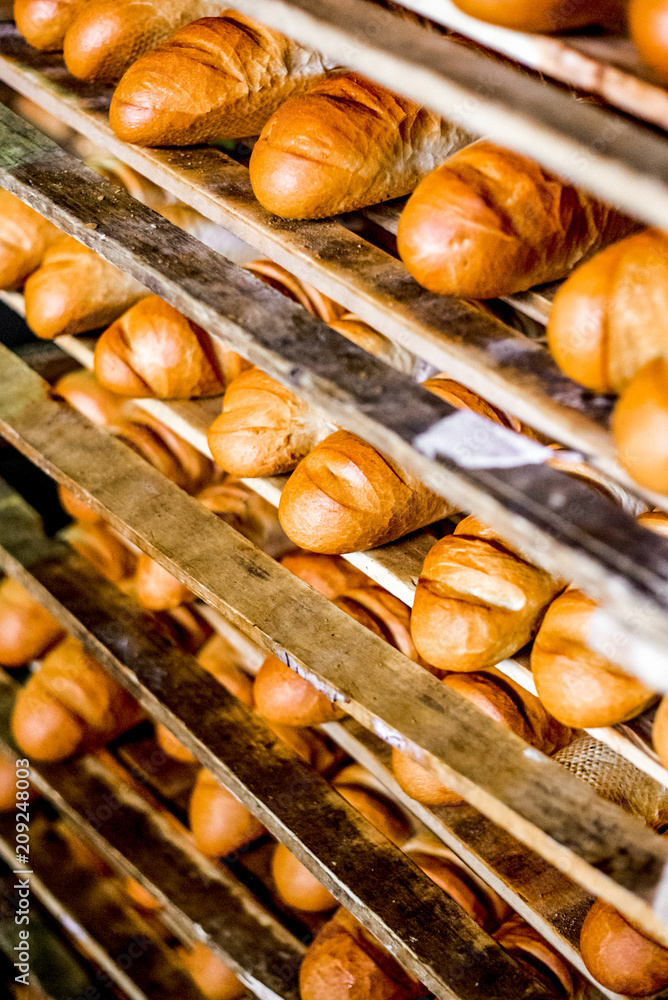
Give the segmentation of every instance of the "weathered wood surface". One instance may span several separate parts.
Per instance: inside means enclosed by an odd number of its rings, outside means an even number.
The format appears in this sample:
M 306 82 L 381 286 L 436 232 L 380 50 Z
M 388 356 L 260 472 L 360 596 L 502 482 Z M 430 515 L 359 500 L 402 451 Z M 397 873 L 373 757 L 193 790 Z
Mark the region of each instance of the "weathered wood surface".
M 603 605 L 628 632 L 668 646 L 668 545 L 637 525 L 602 496 L 593 497 L 589 488 L 549 468 L 533 465 L 507 469 L 465 469 L 452 459 L 427 460 L 414 445 L 454 409 L 369 355 L 243 270 L 225 263 L 223 259 L 95 175 L 8 111 L 2 110 L 0 181 L 88 245 L 130 272 L 208 330 L 319 407 L 334 422 L 354 430 L 463 509 L 472 510 L 553 573 L 574 580 Z M 652 658 L 628 648 L 631 667 L 660 689 L 666 683 L 665 652 L 657 648 Z M 464 465 L 472 452 L 470 442 L 451 441 L 443 426 L 438 445 L 462 447 Z
M 101 880 L 98 873 L 83 866 L 54 824 L 39 814 L 39 804 L 32 803 L 31 808 L 30 853 L 32 873 L 28 877 L 31 892 L 81 944 L 83 949 L 132 1000 L 206 1000 L 185 969 L 176 962 L 168 947 L 154 938 L 149 927 L 113 887 Z M 0 856 L 13 868 L 26 870 L 26 865 L 17 864 L 14 850 L 15 818 L 13 814 L 0 814 Z
M 95 479 L 95 507 L 246 633 L 287 660 L 292 667 L 345 704 L 347 710 L 377 734 L 415 756 L 480 810 L 593 892 L 602 896 L 668 942 L 661 885 L 668 852 L 666 843 L 618 809 L 599 799 L 590 789 L 504 729 L 492 723 L 468 703 L 265 556 L 177 488 L 166 482 L 123 445 L 87 424 L 79 415 L 49 402 L 63 419 L 46 418 L 43 406 L 33 407 L 33 419 L 56 441 L 80 451 L 89 487 Z M 75 574 L 64 564 L 43 563 L 33 576 L 24 570 L 41 554 L 37 536 L 16 496 L 10 494 L 2 510 L 3 565 L 15 574 L 87 641 L 94 653 L 128 682 L 129 676 L 90 633 L 121 646 L 121 655 L 128 656 L 127 640 L 87 612 L 92 586 L 82 565 Z M 199 734 L 210 721 L 214 703 L 201 705 L 201 684 L 194 702 L 183 699 L 173 669 L 157 669 L 144 651 L 138 657 L 141 680 L 156 695 L 137 689 L 144 703 L 201 756 L 228 746 L 218 719 L 204 747 L 184 726 Z M 121 621 L 137 612 L 111 587 L 103 591 L 112 617 Z M 56 602 L 63 601 L 70 609 L 77 600 L 76 615 L 89 621 L 86 629 Z M 230 784 L 231 776 L 207 755 L 205 762 Z M 59 469 L 59 478 L 72 489 L 75 481 Z M 293 833 L 282 833 L 291 848 Z M 79 495 L 93 496 L 76 485 Z M 97 456 L 92 469 L 89 455 Z
M 91 755 L 59 764 L 31 763 L 31 783 L 72 825 L 76 832 L 121 873 L 135 879 L 162 904 L 181 938 L 190 943 L 202 942 L 211 948 L 260 1000 L 299 1000 L 298 969 L 306 948 L 257 902 L 249 891 L 223 867 L 205 858 L 190 841 L 117 774 L 112 773 L 97 757 Z M 0 742 L 13 754 L 18 752 L 9 727 L 16 693 L 5 683 L 0 686 Z

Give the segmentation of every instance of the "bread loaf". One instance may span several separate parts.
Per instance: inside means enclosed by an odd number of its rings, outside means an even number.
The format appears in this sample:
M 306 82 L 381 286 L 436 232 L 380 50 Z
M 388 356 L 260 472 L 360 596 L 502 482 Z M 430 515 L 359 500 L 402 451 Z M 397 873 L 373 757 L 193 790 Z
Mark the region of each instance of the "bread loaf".
M 118 138 L 145 146 L 190 145 L 255 135 L 283 101 L 324 74 L 326 66 L 321 56 L 304 48 L 281 34 L 237 12 L 228 9 L 221 17 L 200 19 L 179 29 L 172 37 L 134 63 L 123 76 L 114 94 L 110 109 L 110 123 Z
M 624 13 L 624 3 L 619 0 L 586 0 L 576 3 L 565 3 L 561 0 L 539 0 L 535 2 L 528 0 L 455 0 L 457 6 L 466 13 L 476 18 L 509 28 L 527 32 L 557 33 L 593 25 L 597 25 L 619 30 L 623 30 L 625 24 Z
M 417 650 L 426 662 L 442 670 L 471 671 L 484 669 L 515 653 L 533 637 L 550 602 L 563 588 L 563 584 L 523 559 L 496 534 L 473 517 L 468 517 L 457 526 L 452 534 L 440 539 L 428 553 L 418 583 L 411 621 L 412 634 Z
M 76 753 L 101 747 L 138 722 L 143 714 L 139 705 L 83 648 L 74 638 L 67 637 L 45 656 L 39 671 L 32 675 L 17 697 L 12 718 L 12 732 L 21 750 L 33 759 L 51 761 L 62 760 Z
M 78 523 L 68 526 L 61 535 L 81 556 L 89 561 L 105 577 L 123 589 L 128 586 L 137 566 L 137 557 L 119 537 L 103 521 L 99 520 L 94 522 Z
M 116 82 L 129 66 L 183 25 L 202 17 L 211 12 L 212 4 L 205 0 L 118 0 L 89 0 L 76 14 L 68 28 L 64 39 L 63 50 L 66 65 L 72 76 L 89 81 Z
M 230 383 L 225 394 L 222 413 L 208 429 L 208 444 L 215 461 L 230 474 L 242 477 L 258 477 L 279 474 L 290 471 L 329 433 L 331 426 L 305 402 L 278 382 L 255 367 L 243 372 Z
M 588 970 L 603 987 L 616 993 L 641 997 L 653 995 L 668 985 L 668 950 L 650 939 L 630 925 L 620 913 L 602 900 L 598 900 L 589 911 L 582 927 L 580 939 L 580 948 L 583 960 Z
M 287 726 L 310 726 L 338 720 L 344 715 L 343 710 L 321 693 L 308 681 L 301 677 L 274 656 L 270 654 L 264 662 L 255 679 L 254 688 L 254 698 L 256 709 L 263 717 L 271 722 Z
M 130 419 L 121 419 L 109 425 L 109 430 L 120 440 L 131 448 L 164 475 L 190 494 L 198 493 L 215 480 L 216 472 L 212 462 L 170 428 L 147 412 L 142 412 Z
M 361 924 L 347 911 L 341 907 L 318 933 L 306 953 L 300 969 L 299 983 L 302 1000 L 417 1000 L 425 995 L 425 988 L 414 980 Z
M 489 717 L 502 724 L 528 743 L 549 755 L 570 742 L 574 734 L 551 718 L 539 700 L 513 681 L 497 673 L 493 672 L 465 675 L 451 674 L 444 679 L 443 683 L 471 702 Z M 460 795 L 446 787 L 434 773 L 423 767 L 401 751 L 393 749 L 392 762 L 395 778 L 404 791 L 419 802 L 434 806 L 459 805 L 464 801 Z
M 56 398 L 63 399 L 80 412 L 93 423 L 99 426 L 112 424 L 130 414 L 130 407 L 126 400 L 102 386 L 94 373 L 86 369 L 78 369 L 60 378 L 53 388 L 52 395 Z
M 384 544 L 446 516 L 454 510 L 452 504 L 423 485 L 421 481 L 383 456 L 370 445 L 350 432 L 338 430 L 317 445 L 300 463 L 284 488 L 279 505 L 279 518 L 284 531 L 295 544 L 316 552 L 336 554 L 365 550 Z
M 282 557 L 281 564 L 299 578 L 330 599 L 336 598 L 348 590 L 371 585 L 371 580 L 364 574 L 342 558 L 299 550 L 288 554 Z
M 466 298 L 483 299 L 510 295 L 536 285 L 564 277 L 576 264 L 636 229 L 637 224 L 585 193 L 554 178 L 532 160 L 486 141 L 480 141 L 459 151 L 424 179 L 410 198 L 400 218 L 397 237 L 399 254 L 414 278 L 432 292 Z
M 272 855 L 271 868 L 272 876 L 277 893 L 284 903 L 295 909 L 311 913 L 324 913 L 337 907 L 337 900 L 299 860 L 283 844 L 277 844 Z
M 531 654 L 531 667 L 539 697 L 548 711 L 565 725 L 581 728 L 610 726 L 633 718 L 651 704 L 656 696 L 637 679 L 624 673 L 615 663 L 588 648 L 587 639 L 596 604 L 579 590 L 569 589 L 551 604 L 536 637 Z
M 209 1000 L 239 1000 L 248 996 L 248 989 L 204 944 L 198 942 L 190 948 L 181 947 L 178 952 L 180 959 L 203 994 Z
M 227 383 L 248 366 L 237 354 L 231 351 L 217 353 L 207 333 L 157 296 L 149 296 L 136 303 L 105 331 L 98 340 L 95 351 L 95 373 L 102 384 L 118 394 L 137 398 L 186 399 L 222 394 Z
M 59 230 L 40 215 L 6 190 L 0 190 L 0 289 L 13 289 L 20 288 L 31 273 L 39 267 L 48 248 L 60 234 Z
M 548 342 L 551 352 L 564 372 L 576 381 L 597 392 L 622 392 L 641 368 L 654 359 L 668 356 L 668 335 L 665 331 L 665 316 L 668 309 L 668 236 L 658 230 L 648 229 L 635 234 L 609 247 L 576 269 L 556 294 L 548 324 Z
M 634 480 L 646 488 L 662 493 L 668 493 L 668 362 L 662 357 L 657 357 L 638 370 L 618 400 L 612 418 L 612 429 L 618 460 Z
M 22 667 L 30 661 L 41 657 L 64 636 L 64 630 L 48 611 L 12 578 L 6 577 L 0 584 L 0 664 L 6 668 Z
M 268 210 L 284 218 L 320 218 L 360 208 L 409 193 L 419 181 L 451 153 L 469 140 L 469 136 L 460 129 L 419 105 L 353 72 L 341 72 L 316 83 L 304 94 L 285 102 L 268 121 L 254 147 L 249 166 L 253 190 L 260 203 Z
M 502 947 L 531 974 L 538 977 L 549 990 L 557 989 L 558 995 L 573 998 L 579 991 L 575 973 L 558 951 L 539 935 L 537 931 L 515 913 L 492 935 Z
M 399 599 L 379 586 L 370 583 L 364 586 L 349 589 L 334 599 L 334 604 L 366 627 L 398 649 L 414 662 L 419 662 L 419 657 L 410 633 L 410 608 Z
M 264 833 L 265 829 L 261 822 L 252 815 L 249 810 L 221 785 L 209 771 L 202 769 L 198 774 L 189 805 L 189 824 L 198 847 L 205 855 L 213 857 L 219 856 L 223 857 L 246 846 Z
M 79 334 L 107 325 L 147 293 L 146 288 L 133 278 L 121 271 L 69 236 L 62 234 L 49 246 L 38 269 L 34 271 L 26 281 L 24 290 L 27 325 L 39 338 L 50 339 L 62 334 Z
M 668 82 L 668 21 L 666 0 L 630 0 L 627 13 L 629 31 L 642 60 L 653 69 L 663 83 Z
M 0 813 L 11 812 L 15 812 L 17 804 L 17 766 L 15 760 L 11 759 L 3 752 L 0 756 Z M 28 798 L 24 801 L 30 801 L 35 798 L 36 792 L 32 786 L 27 791 Z
M 263 281 L 263 282 L 304 307 L 313 315 L 321 319 L 328 324 L 332 324 L 346 314 L 346 310 L 313 286 L 298 279 L 283 267 L 268 259 L 261 259 L 247 263 L 244 267 Z
M 87 0 L 14 0 L 14 17 L 18 30 L 31 45 L 41 50 L 54 51 L 62 49 L 65 34 L 77 13 L 86 4 Z

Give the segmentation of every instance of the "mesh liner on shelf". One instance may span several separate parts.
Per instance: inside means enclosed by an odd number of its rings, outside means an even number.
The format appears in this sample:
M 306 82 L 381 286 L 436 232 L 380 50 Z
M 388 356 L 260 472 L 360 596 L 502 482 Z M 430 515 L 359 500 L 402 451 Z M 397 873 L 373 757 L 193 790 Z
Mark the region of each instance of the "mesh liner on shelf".
M 607 746 L 590 736 L 584 735 L 554 755 L 553 759 L 591 785 L 600 796 L 616 804 L 642 820 L 655 829 L 661 829 L 668 826 L 668 790 Z

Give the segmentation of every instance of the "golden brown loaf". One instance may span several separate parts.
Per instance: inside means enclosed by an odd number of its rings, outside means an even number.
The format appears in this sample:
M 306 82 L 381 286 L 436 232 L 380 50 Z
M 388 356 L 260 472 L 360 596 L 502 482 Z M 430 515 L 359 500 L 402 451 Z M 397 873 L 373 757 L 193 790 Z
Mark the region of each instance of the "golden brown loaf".
M 205 0 L 123 0 L 88 0 L 84 7 L 78 11 L 68 28 L 64 39 L 63 52 L 66 65 L 72 75 L 84 80 L 111 82 L 117 81 L 129 66 L 183 25 L 195 20 L 210 12 L 212 5 Z
M 531 667 L 539 696 L 548 711 L 564 724 L 579 728 L 610 726 L 630 719 L 642 712 L 654 699 L 654 694 L 637 679 L 626 674 L 613 662 L 588 648 L 586 641 L 596 604 L 578 589 L 568 589 L 551 604 L 536 637 L 531 654 Z
M 258 369 L 252 368 L 243 372 L 230 383 L 225 394 L 222 413 L 208 429 L 208 443 L 215 462 L 234 476 L 253 477 L 274 475 L 291 471 L 332 428 L 305 402 L 278 382 Z
M 46 656 L 39 671 L 32 675 L 17 697 L 12 719 L 12 731 L 19 746 L 26 754 L 38 760 L 55 761 L 102 746 L 138 722 L 142 716 L 141 709 L 131 696 L 91 657 L 75 639 L 67 637 Z
M 480 141 L 458 152 L 424 179 L 410 198 L 400 218 L 397 237 L 400 256 L 415 279 L 431 291 L 454 296 L 485 299 L 511 294 L 565 276 L 574 266 L 603 247 L 633 231 L 638 225 L 585 193 L 559 181 L 532 160 L 486 141 Z
M 197 493 L 210 484 L 216 475 L 213 463 L 171 429 L 147 412 L 141 412 L 131 419 L 122 419 L 109 425 L 109 430 L 124 443 L 188 493 Z
M 117 136 L 125 141 L 147 146 L 188 145 L 256 135 L 270 116 L 287 97 L 305 87 L 325 73 L 325 64 L 318 54 L 306 49 L 279 33 L 242 14 L 227 9 L 221 17 L 200 19 L 179 29 L 172 37 L 134 63 L 123 76 L 115 92 L 110 109 L 110 123 Z
M 0 664 L 7 668 L 21 667 L 30 661 L 41 657 L 57 642 L 63 637 L 64 631 L 60 625 L 45 608 L 31 597 L 31 595 L 12 578 L 6 577 L 0 584 Z
M 281 564 L 295 575 L 328 598 L 333 600 L 348 590 L 370 585 L 372 580 L 341 557 L 324 555 L 301 550 L 282 556 Z
M 668 493 L 668 362 L 662 357 L 657 357 L 638 370 L 618 400 L 612 418 L 612 431 L 619 461 L 636 482 L 649 489 L 662 493 Z
M 309 947 L 300 968 L 299 984 L 302 1000 L 416 1000 L 425 995 L 425 988 L 410 977 L 372 935 L 346 909 L 340 908 L 320 930 Z
M 451 674 L 444 679 L 443 683 L 469 701 L 491 718 L 507 727 L 518 736 L 548 755 L 571 742 L 572 733 L 553 719 L 538 699 L 522 688 L 515 682 L 495 672 L 474 674 Z M 394 748 L 392 760 L 395 778 L 406 793 L 420 802 L 430 805 L 459 805 L 464 801 L 459 794 L 447 788 L 435 774 L 420 765 L 407 755 Z
M 334 604 L 366 627 L 398 649 L 413 661 L 418 662 L 419 657 L 412 639 L 410 628 L 410 608 L 398 598 L 381 587 L 368 582 L 365 586 L 349 589 L 334 599 Z
M 120 587 L 128 585 L 135 572 L 137 564 L 137 557 L 112 530 L 102 520 L 92 522 L 76 523 L 67 527 L 62 534 L 65 540 L 84 558 L 91 562 L 100 573 Z
M 595 25 L 622 30 L 624 26 L 624 4 L 619 0 L 585 0 L 576 4 L 560 0 L 479 0 L 456 0 L 456 5 L 466 13 L 476 18 L 509 28 L 529 32 L 555 33 Z
M 312 913 L 323 913 L 336 907 L 338 901 L 297 858 L 283 844 L 277 844 L 272 855 L 271 870 L 275 888 L 282 901 L 292 908 Z
M 664 83 L 668 80 L 668 19 L 666 15 L 667 7 L 666 0 L 630 0 L 628 8 L 628 26 L 633 40 L 643 61 L 653 69 Z
M 651 360 L 668 355 L 668 335 L 665 329 L 665 318 L 668 307 L 668 235 L 649 228 L 633 235 L 604 250 L 576 269 L 559 290 L 555 298 L 548 325 L 548 341 L 551 352 L 564 372 L 576 381 L 597 392 L 619 392 L 624 390 L 638 371 Z
M 61 505 L 68 514 L 75 520 L 85 523 L 94 524 L 101 520 L 100 515 L 95 512 L 88 502 L 76 496 L 76 495 L 59 484 L 57 488 L 58 496 Z
M 86 369 L 79 369 L 60 378 L 52 390 L 52 395 L 56 398 L 62 398 L 94 424 L 104 426 L 115 422 L 122 418 L 128 408 L 127 401 L 102 386 L 94 373 Z
M 560 954 L 531 926 L 515 913 L 493 934 L 499 944 L 533 975 L 538 977 L 550 991 L 557 987 L 558 996 L 574 997 L 578 991 L 574 972 Z
M 109 324 L 138 300 L 147 294 L 147 289 L 133 278 L 115 267 L 71 237 L 61 234 L 48 248 L 39 267 L 26 281 L 24 291 L 27 324 L 38 337 L 49 339 L 64 334 L 79 334 Z
M 270 654 L 264 662 L 255 679 L 254 688 L 254 698 L 256 709 L 263 717 L 271 722 L 287 726 L 310 726 L 338 720 L 343 716 L 344 712 L 308 681 L 301 677 L 274 656 Z
M 279 506 L 279 518 L 285 532 L 297 545 L 316 552 L 336 554 L 365 550 L 384 544 L 446 516 L 454 510 L 452 504 L 423 485 L 418 479 L 383 456 L 370 445 L 350 432 L 338 430 L 317 445 L 300 463 L 284 487 Z
M 473 517 L 468 517 L 457 526 L 452 534 L 439 540 L 427 555 L 417 587 L 411 622 L 412 634 L 417 650 L 427 663 L 444 670 L 472 671 L 491 666 L 521 649 L 535 634 L 546 608 L 564 586 L 546 573 L 523 559 L 496 534 Z
M 260 203 L 268 210 L 284 218 L 320 218 L 360 208 L 409 193 L 424 176 L 470 138 L 462 130 L 417 104 L 353 72 L 334 74 L 315 84 L 303 95 L 293 98 L 281 106 L 265 125 L 253 150 L 249 166 L 253 190 Z
M 209 771 L 202 769 L 198 774 L 189 805 L 189 824 L 198 847 L 205 855 L 213 857 L 219 856 L 223 857 L 245 846 L 263 834 L 265 829 L 258 819 L 224 787 L 220 785 Z
M 39 267 L 46 251 L 51 244 L 60 234 L 58 229 L 8 191 L 2 190 L 0 194 L 0 289 L 19 289 L 31 273 Z
M 13 812 L 16 810 L 17 798 L 16 794 L 17 790 L 16 782 L 17 780 L 17 767 L 15 759 L 9 759 L 4 752 L 0 755 L 0 812 Z M 27 790 L 29 798 L 27 801 L 34 799 L 36 793 L 32 787 Z
M 53 51 L 61 49 L 66 32 L 77 13 L 88 0 L 14 0 L 14 17 L 18 30 L 31 45 L 41 50 Z
M 248 990 L 220 960 L 204 945 L 198 942 L 194 946 L 189 948 L 183 947 L 179 949 L 179 957 L 196 984 L 208 1000 L 239 1000 L 248 996 Z
M 313 315 L 318 317 L 328 324 L 332 324 L 346 314 L 345 309 L 313 286 L 298 279 L 283 267 L 268 259 L 260 259 L 244 265 L 246 269 L 260 278 L 263 282 L 304 307 Z
M 668 950 L 645 936 L 633 927 L 609 904 L 599 899 L 588 912 L 581 930 L 580 947 L 583 960 L 588 970 L 602 986 L 616 993 L 642 997 L 652 995 L 668 985 Z
M 652 732 L 652 740 L 654 748 L 664 766 L 668 767 L 668 698 L 664 696 L 659 705 L 654 721 Z
M 136 303 L 105 331 L 97 342 L 95 353 L 95 372 L 101 383 L 118 394 L 137 398 L 184 399 L 217 395 L 224 392 L 226 384 L 248 365 L 231 350 L 225 366 L 218 357 L 207 333 L 157 296 L 149 296 Z

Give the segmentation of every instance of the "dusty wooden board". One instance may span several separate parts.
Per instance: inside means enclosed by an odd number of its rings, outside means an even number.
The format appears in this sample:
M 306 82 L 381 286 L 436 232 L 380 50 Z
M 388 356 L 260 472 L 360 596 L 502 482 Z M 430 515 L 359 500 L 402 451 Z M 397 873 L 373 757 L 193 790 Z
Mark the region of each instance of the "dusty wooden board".
M 76 832 L 123 874 L 139 881 L 163 906 L 184 939 L 193 944 L 200 941 L 210 947 L 261 1000 L 299 1000 L 298 969 L 306 948 L 281 926 L 227 870 L 204 857 L 187 838 L 145 801 L 140 795 L 92 755 L 58 764 L 31 763 L 31 784 L 71 822 Z M 13 754 L 18 752 L 11 735 L 10 724 L 15 694 L 8 684 L 0 686 L 0 740 Z
M 379 331 L 551 437 L 600 455 L 605 462 L 614 461 L 614 450 L 604 427 L 609 408 L 560 373 L 547 352 L 508 327 L 467 304 L 431 294 L 417 286 L 400 263 L 335 222 L 293 222 L 281 220 L 264 211 L 253 197 L 246 168 L 212 148 L 147 150 L 117 141 L 105 117 L 110 92 L 88 87 L 68 76 L 58 57 L 36 52 L 6 26 L 0 26 L 0 78 L 178 197 L 350 309 Z
M 270 831 L 288 846 L 318 877 L 348 907 L 440 998 L 476 998 L 493 988 L 497 997 L 544 998 L 547 992 L 518 969 L 513 961 L 448 897 L 267 728 L 188 655 L 176 646 L 165 628 L 95 572 L 74 551 L 55 559 L 67 547 L 42 539 L 44 559 L 19 577 L 34 588 L 38 577 L 50 596 L 47 603 L 87 647 L 141 702 L 153 717 L 164 723 L 227 787 L 253 810 Z M 23 531 L 7 507 L 3 505 L 3 531 L 8 525 L 16 540 Z M 31 537 L 26 548 L 34 553 L 33 515 L 29 513 L 21 522 Z M 21 508 L 14 496 L 13 513 Z
M 655 645 L 663 640 L 668 648 L 668 546 L 640 527 L 602 496 L 595 497 L 585 486 L 546 467 L 531 465 L 501 469 L 465 469 L 451 458 L 426 459 L 419 450 L 428 430 L 436 436 L 436 451 L 455 448 L 459 461 L 478 463 L 480 450 L 469 439 L 451 438 L 444 417 L 454 415 L 454 409 L 372 357 L 244 271 L 232 265 L 98 177 L 6 109 L 1 111 L 5 141 L 0 162 L 0 182 L 101 254 L 121 265 L 205 328 L 295 390 L 336 423 L 354 430 L 464 509 L 471 510 L 551 572 L 574 580 L 611 612 L 627 634 L 648 639 L 640 652 L 630 644 L 625 662 L 659 690 L 666 682 L 665 651 Z M 511 452 L 523 439 L 506 432 L 506 445 L 512 437 Z
M 125 905 L 121 895 L 101 882 L 99 874 L 83 866 L 54 825 L 40 816 L 31 821 L 30 842 L 31 871 L 27 878 L 31 892 L 69 931 L 79 942 L 87 953 L 132 1000 L 206 1000 L 184 968 L 177 963 L 167 946 L 152 939 L 150 929 L 129 904 Z M 28 870 L 24 864 L 17 864 L 14 848 L 15 815 L 1 814 L 0 819 L 0 856 L 17 871 Z M 36 807 L 33 803 L 30 810 L 35 813 Z
M 81 417 L 62 407 L 58 411 L 77 426 L 73 438 L 86 456 L 84 463 L 98 480 L 97 497 L 105 495 L 98 476 L 113 482 L 114 512 L 98 498 L 93 504 L 119 527 L 128 519 L 137 525 L 129 534 L 245 632 L 286 659 L 292 667 L 345 704 L 348 711 L 387 740 L 412 754 L 483 812 L 595 893 L 604 897 L 662 939 L 668 940 L 667 928 L 645 902 L 652 901 L 659 917 L 663 915 L 662 878 L 668 846 L 645 828 L 595 796 L 588 787 L 479 713 L 476 709 L 262 554 L 170 483 L 160 483 L 160 477 L 128 449 L 89 426 Z M 40 554 L 33 522 L 11 494 L 3 509 L 4 567 L 18 576 L 74 628 L 78 625 L 25 570 Z M 64 583 L 59 575 L 48 584 L 70 605 L 83 577 Z M 172 673 L 152 671 L 147 659 L 144 668 L 152 685 L 169 685 Z M 60 422 L 51 418 L 49 433 L 61 442 L 69 436 Z M 181 723 L 169 722 L 184 743 L 193 739 Z M 122 597 L 114 592 L 108 597 L 114 608 Z M 175 562 L 171 539 L 182 549 Z M 96 453 L 95 471 L 90 470 L 88 456 Z M 104 660 L 104 647 L 93 646 L 95 654 Z M 32 410 L 39 427 L 45 414 Z M 196 731 L 203 721 L 198 714 L 192 727 Z M 492 773 L 486 762 L 493 758 L 497 765 Z M 177 711 L 183 711 L 182 698 L 177 697 Z M 152 711 L 164 711 L 156 701 Z

